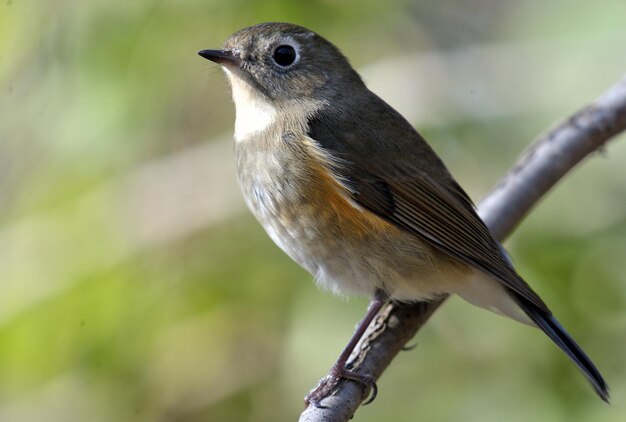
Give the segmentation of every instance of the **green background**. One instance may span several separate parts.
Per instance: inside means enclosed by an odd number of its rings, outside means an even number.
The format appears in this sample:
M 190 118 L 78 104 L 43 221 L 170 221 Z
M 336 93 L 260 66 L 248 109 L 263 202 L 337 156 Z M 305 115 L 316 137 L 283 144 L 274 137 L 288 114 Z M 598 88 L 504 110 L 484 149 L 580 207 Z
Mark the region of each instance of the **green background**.
M 337 44 L 361 72 L 369 85 L 406 115 L 430 141 L 474 199 L 483 197 L 535 136 L 603 92 L 626 73 L 626 4 L 623 0 L 589 1 L 338 1 L 222 1 L 2 0 L 0 7 L 0 421 L 293 421 L 302 409 L 302 398 L 330 368 L 367 306 L 364 298 L 337 298 L 316 289 L 311 278 L 273 245 L 244 207 L 235 182 L 231 140 L 234 112 L 225 78 L 217 66 L 195 55 L 198 50 L 217 47 L 240 27 L 270 20 L 290 21 L 312 28 Z M 380 380 L 378 400 L 357 412 L 358 421 L 622 421 L 626 419 L 626 139 L 620 138 L 581 165 L 536 208 L 507 243 L 518 268 L 599 366 L 611 386 L 613 405 L 601 403 L 572 364 L 540 332 L 474 308 L 455 298 L 439 311 L 415 340 L 418 348 L 400 355 Z

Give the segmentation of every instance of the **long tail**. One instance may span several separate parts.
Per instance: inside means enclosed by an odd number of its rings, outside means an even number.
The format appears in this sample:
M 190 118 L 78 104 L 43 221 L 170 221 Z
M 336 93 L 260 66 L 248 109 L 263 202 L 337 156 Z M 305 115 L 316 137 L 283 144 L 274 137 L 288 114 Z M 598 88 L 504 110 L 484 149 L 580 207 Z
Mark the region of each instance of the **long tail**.
M 605 402 L 609 403 L 609 394 L 608 387 L 602 376 L 591 360 L 566 331 L 552 314 L 546 312 L 540 309 L 519 295 L 512 293 L 516 301 L 529 318 L 574 362 L 592 385 L 596 392 Z

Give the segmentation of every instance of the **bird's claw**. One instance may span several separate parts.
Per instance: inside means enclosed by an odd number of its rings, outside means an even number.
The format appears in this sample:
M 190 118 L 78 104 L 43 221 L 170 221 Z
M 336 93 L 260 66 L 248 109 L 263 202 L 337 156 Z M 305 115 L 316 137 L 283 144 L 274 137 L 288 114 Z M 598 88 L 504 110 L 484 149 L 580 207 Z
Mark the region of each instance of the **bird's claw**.
M 411 351 L 415 349 L 418 345 L 418 343 L 415 343 L 411 345 L 406 345 L 401 348 L 402 351 Z
M 333 367 L 327 376 L 320 380 L 317 386 L 306 395 L 304 401 L 306 406 L 313 405 L 318 408 L 325 408 L 321 403 L 323 399 L 331 395 L 337 388 L 342 379 L 346 379 L 351 380 L 363 385 L 367 388 L 371 388 L 371 396 L 362 404 L 365 405 L 369 404 L 377 397 L 378 389 L 374 379 L 374 378 L 368 375 L 357 374 L 356 372 L 343 368 L 339 368 Z

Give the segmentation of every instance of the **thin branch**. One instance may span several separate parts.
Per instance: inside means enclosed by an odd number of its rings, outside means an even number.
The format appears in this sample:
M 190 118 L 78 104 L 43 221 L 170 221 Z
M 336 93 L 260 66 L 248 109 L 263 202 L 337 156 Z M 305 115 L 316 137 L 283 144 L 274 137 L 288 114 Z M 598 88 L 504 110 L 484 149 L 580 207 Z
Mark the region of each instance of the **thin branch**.
M 595 101 L 541 136 L 525 151 L 512 169 L 478 206 L 479 213 L 497 239 L 503 240 L 523 218 L 530 209 L 569 171 L 588 155 L 603 147 L 612 138 L 626 129 L 626 77 Z M 358 372 L 371 375 L 378 379 L 395 356 L 426 322 L 444 300 L 436 302 L 408 304 L 389 304 L 371 325 L 359 346 L 351 358 L 351 362 Z M 350 420 L 368 392 L 356 383 L 347 381 L 342 383 L 337 391 L 323 402 L 324 407 L 320 408 L 310 405 L 300 416 L 299 422 L 341 422 Z
M 504 239 L 523 218 L 530 209 L 568 172 L 589 154 L 603 147 L 606 142 L 626 129 L 626 77 L 595 101 L 541 136 L 524 152 L 510 172 L 504 176 L 498 185 L 478 206 L 479 213 L 497 239 Z

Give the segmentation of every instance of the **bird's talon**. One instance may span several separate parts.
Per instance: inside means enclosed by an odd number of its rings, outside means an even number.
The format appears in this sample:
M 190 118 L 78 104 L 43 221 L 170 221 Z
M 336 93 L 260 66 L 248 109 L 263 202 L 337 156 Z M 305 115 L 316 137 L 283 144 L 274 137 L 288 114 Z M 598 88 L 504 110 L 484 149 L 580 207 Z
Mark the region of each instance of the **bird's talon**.
M 371 388 L 371 392 L 370 396 L 362 405 L 364 406 L 369 404 L 373 402 L 377 396 L 378 392 L 378 388 L 376 382 L 372 380 L 371 385 L 370 383 Z
M 363 385 L 372 389 L 371 396 L 362 404 L 365 405 L 370 404 L 376 397 L 378 393 L 378 389 L 376 384 L 374 378 L 368 375 L 361 375 L 345 368 L 341 369 L 337 369 L 333 368 L 330 373 L 319 382 L 317 386 L 306 395 L 304 401 L 306 406 L 312 405 L 318 408 L 326 408 L 320 403 L 323 399 L 331 395 L 337 388 L 342 379 L 348 379 Z
M 414 344 L 410 345 L 406 345 L 400 349 L 403 351 L 409 351 L 413 350 L 417 347 L 418 343 L 417 342 Z
M 341 379 L 332 373 L 332 370 L 327 376 L 321 379 L 317 386 L 308 393 L 305 397 L 304 401 L 306 406 L 313 405 L 317 408 L 325 408 L 321 403 L 322 400 L 331 394 L 335 390 Z

